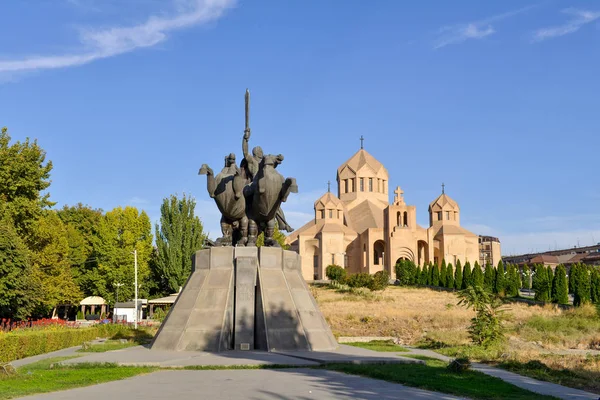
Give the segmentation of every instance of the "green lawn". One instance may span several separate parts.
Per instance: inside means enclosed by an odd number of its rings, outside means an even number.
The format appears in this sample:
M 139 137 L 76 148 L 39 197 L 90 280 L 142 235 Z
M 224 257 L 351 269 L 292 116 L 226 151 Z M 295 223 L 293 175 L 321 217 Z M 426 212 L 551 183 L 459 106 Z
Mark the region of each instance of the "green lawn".
M 116 341 L 112 341 L 110 340 L 105 342 L 97 344 L 93 344 L 88 346 L 83 345 L 85 346 L 81 349 L 77 352 L 104 352 L 122 349 L 140 345 L 138 343 L 131 341 L 124 342 Z
M 382 364 L 372 365 L 334 364 L 321 367 L 326 369 L 378 379 L 434 391 L 477 399 L 503 400 L 510 399 L 519 400 L 552 399 L 556 398 L 536 394 L 517 387 L 496 378 L 474 371 L 468 371 L 461 373 L 453 373 L 447 369 L 447 363 L 439 360 L 426 360 L 426 364 Z
M 406 348 L 393 343 L 392 341 L 378 340 L 367 342 L 358 342 L 344 343 L 344 344 L 356 347 L 358 347 L 381 352 L 409 352 Z
M 17 375 L 6 377 L 0 377 L 0 399 L 9 399 L 29 395 L 69 389 L 123 379 L 157 370 L 157 368 L 147 367 L 120 367 L 113 364 L 81 364 L 70 366 L 57 366 L 56 363 L 74 357 L 61 357 L 40 361 L 17 369 Z

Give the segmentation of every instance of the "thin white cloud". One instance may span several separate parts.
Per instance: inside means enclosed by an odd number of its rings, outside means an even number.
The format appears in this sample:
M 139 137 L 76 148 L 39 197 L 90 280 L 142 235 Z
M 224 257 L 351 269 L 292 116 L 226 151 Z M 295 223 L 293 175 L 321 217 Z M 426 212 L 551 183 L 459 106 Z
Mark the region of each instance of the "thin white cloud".
M 453 44 L 458 44 L 470 39 L 482 39 L 495 33 L 496 31 L 492 24 L 499 21 L 525 12 L 534 7 L 535 6 L 529 6 L 493 16 L 482 20 L 442 27 L 438 32 L 438 37 L 434 43 L 434 49 L 438 49 Z
M 539 29 L 534 32 L 532 42 L 539 42 L 548 39 L 563 36 L 577 31 L 583 26 L 600 18 L 600 11 L 592 11 L 569 8 L 561 11 L 564 13 L 571 16 L 572 18 L 562 25 L 546 28 Z
M 139 48 L 151 47 L 166 40 L 170 32 L 213 21 L 221 17 L 226 10 L 234 5 L 235 0 L 188 0 L 185 7 L 181 7 L 182 1 L 176 1 L 179 12 L 169 17 L 159 16 L 152 16 L 143 24 L 127 27 L 114 27 L 106 29 L 86 29 L 81 32 L 80 39 L 82 46 L 81 51 L 71 54 L 67 54 L 40 56 L 32 56 L 21 59 L 7 60 L 0 60 L 0 73 L 9 73 L 80 66 L 96 60 L 126 53 Z

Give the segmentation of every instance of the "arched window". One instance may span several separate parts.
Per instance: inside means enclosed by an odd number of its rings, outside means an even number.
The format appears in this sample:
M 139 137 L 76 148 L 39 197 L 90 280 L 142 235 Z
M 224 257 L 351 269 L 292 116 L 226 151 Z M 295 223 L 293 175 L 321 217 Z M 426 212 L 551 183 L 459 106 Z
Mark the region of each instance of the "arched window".
M 407 227 L 408 225 L 408 214 L 405 210 L 404 215 L 404 226 Z
M 397 213 L 397 226 L 402 226 L 402 218 L 401 213 L 399 210 Z
M 329 217 L 330 219 L 333 218 L 333 210 L 331 209 L 329 209 Z
M 344 186 L 345 192 L 343 193 L 348 193 L 349 191 L 349 181 L 350 180 L 346 179 L 344 181 Z

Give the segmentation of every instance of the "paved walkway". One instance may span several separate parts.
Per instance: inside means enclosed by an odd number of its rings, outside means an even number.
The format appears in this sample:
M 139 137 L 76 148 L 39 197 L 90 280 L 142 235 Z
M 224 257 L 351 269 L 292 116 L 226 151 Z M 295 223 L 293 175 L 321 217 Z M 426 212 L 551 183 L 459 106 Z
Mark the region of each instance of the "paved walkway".
M 165 370 L 120 381 L 116 381 L 88 387 L 30 397 L 26 399 L 53 400 L 85 400 L 124 399 L 131 400 L 198 399 L 249 400 L 329 399 L 389 400 L 406 399 L 426 400 L 441 399 L 458 399 L 457 397 L 408 387 L 397 384 L 324 370 L 304 369 L 284 369 L 280 370 L 226 370 L 214 371 Z
M 527 377 L 502 369 L 493 367 L 485 364 L 473 363 L 472 369 L 488 375 L 496 377 L 521 388 L 537 393 L 556 397 L 561 399 L 574 400 L 600 400 L 600 395 L 576 389 L 571 388 L 548 382 L 536 380 L 532 378 Z M 453 358 L 428 350 L 413 348 L 408 348 L 411 352 L 403 354 L 416 354 L 438 359 L 448 362 Z
M 187 352 L 156 350 L 151 350 L 143 346 L 139 346 L 102 353 L 77 353 L 83 357 L 62 362 L 66 364 L 89 363 L 115 363 L 121 365 L 172 367 L 205 366 L 269 365 L 314 366 L 329 363 L 353 363 L 357 364 L 380 363 L 422 363 L 422 361 L 398 356 L 394 353 L 382 353 L 345 345 L 341 345 L 336 351 L 322 352 L 305 352 L 301 351 L 289 352 L 239 351 L 230 351 L 219 353 L 215 353 L 191 351 Z

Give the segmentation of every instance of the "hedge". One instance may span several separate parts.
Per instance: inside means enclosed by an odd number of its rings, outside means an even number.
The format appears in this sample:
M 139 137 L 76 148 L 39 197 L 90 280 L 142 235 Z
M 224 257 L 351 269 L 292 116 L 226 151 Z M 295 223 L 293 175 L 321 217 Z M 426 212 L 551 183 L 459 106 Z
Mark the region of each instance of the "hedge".
M 8 362 L 24 358 L 55 351 L 66 348 L 80 345 L 87 341 L 93 340 L 99 337 L 110 337 L 126 331 L 130 329 L 129 327 L 122 325 L 105 324 L 86 328 L 60 328 L 56 330 L 41 330 L 19 331 L 4 334 L 0 332 L 0 362 Z

